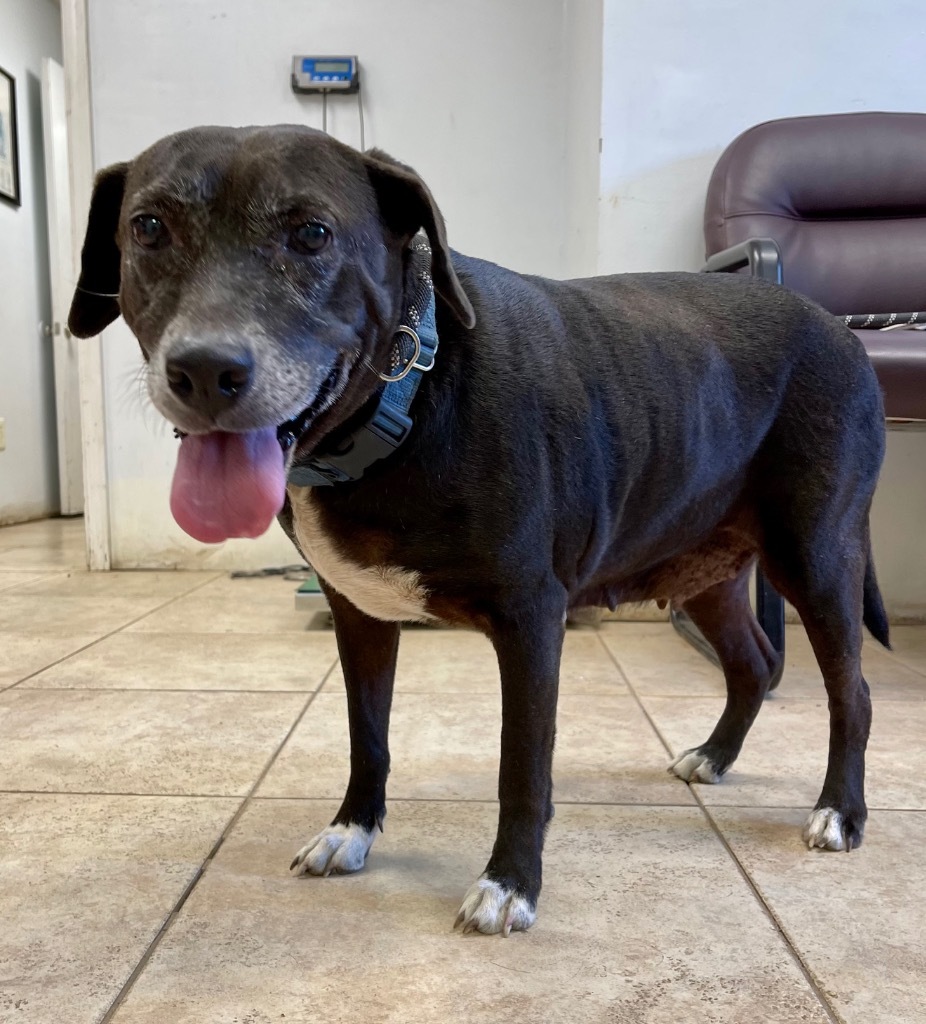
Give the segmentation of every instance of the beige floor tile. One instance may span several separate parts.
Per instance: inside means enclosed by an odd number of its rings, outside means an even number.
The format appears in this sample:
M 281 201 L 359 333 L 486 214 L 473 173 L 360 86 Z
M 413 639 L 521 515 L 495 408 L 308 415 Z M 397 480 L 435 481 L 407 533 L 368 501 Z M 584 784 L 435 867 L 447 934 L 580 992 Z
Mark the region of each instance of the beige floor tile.
M 31 568 L 40 569 L 55 568 L 84 567 L 86 563 L 83 519 L 50 519 L 0 528 L 0 569 L 13 568 Z
M 131 571 L 89 572 L 85 570 L 74 570 L 52 577 L 46 577 L 31 583 L 19 592 L 24 595 L 57 598 L 68 597 L 91 598 L 129 598 L 135 600 L 147 599 L 155 603 L 160 603 L 185 594 L 217 578 L 217 573 L 176 571 Z
M 296 718 L 306 698 L 303 694 L 211 693 L 22 690 L 12 689 L 0 694 L 0 790 L 113 793 L 231 795 L 246 793 Z
M 11 633 L 0 633 L 0 689 L 10 685 L 91 643 L 96 639 L 96 635 L 57 633 L 53 635 Z
M 863 645 L 863 672 L 870 686 L 872 701 L 897 700 L 926 700 L 926 677 L 911 669 L 871 639 Z M 789 699 L 825 699 L 825 689 L 821 674 L 805 631 L 800 627 L 790 627 L 787 632 L 786 670 L 778 692 Z
M 0 794 L 0 902 L 3 924 L 0 930 L 0 1020 L 11 1024 L 91 1024 L 101 1018 L 236 809 L 237 800 Z
M 629 694 L 623 677 L 600 639 L 597 631 L 580 629 L 566 631 L 564 642 L 560 679 L 560 694 Z
M 122 627 L 151 611 L 166 599 L 157 597 L 92 597 L 41 595 L 30 594 L 22 588 L 0 594 L 0 631 L 28 633 L 39 635 L 55 634 L 60 631 L 92 633 L 99 637 Z
M 399 694 L 395 697 L 390 726 L 391 770 L 388 789 L 391 798 L 490 800 L 496 799 L 500 728 L 500 695 L 481 694 Z M 631 697 L 566 695 L 560 698 L 554 766 L 554 801 L 585 801 L 688 804 L 692 799 L 686 786 L 667 775 L 665 751 Z M 349 751 L 346 700 L 341 694 L 323 692 L 319 694 L 261 786 L 261 796 L 342 797 L 347 783 Z
M 248 635 L 119 633 L 100 642 L 90 649 L 30 679 L 22 688 L 65 688 L 84 689 L 308 691 L 318 688 L 338 656 L 333 634 L 311 633 L 296 636 L 283 634 L 270 636 Z
M 828 1018 L 778 934 L 703 819 L 693 809 L 568 807 L 551 824 L 545 864 L 545 887 L 537 923 L 530 933 L 510 937 L 461 935 L 450 927 L 465 889 L 482 868 L 494 831 L 495 811 L 490 805 L 397 804 L 364 872 L 354 876 L 324 880 L 287 878 L 286 868 L 293 847 L 302 841 L 308 812 L 304 803 L 271 801 L 253 803 L 223 847 L 115 1017 L 115 1024 L 228 1024 L 247 1021 L 253 1024 L 361 1021 L 365 1024 L 472 1024 L 516 1020 L 531 1024 L 729 1022 L 824 1023 Z
M 891 630 L 891 639 L 894 657 L 899 661 L 919 672 L 926 674 L 926 626 L 893 626 Z
M 49 570 L 83 569 L 86 565 L 86 558 L 84 550 L 73 545 L 49 544 L 51 545 L 31 544 L 6 547 L 0 546 L 0 569 L 30 569 L 38 571 Z
M 411 693 L 497 693 L 500 688 L 496 655 L 490 641 L 482 634 L 465 629 L 404 628 L 400 639 L 399 658 L 396 676 L 396 691 Z M 326 692 L 342 692 L 344 688 L 343 673 L 339 664 L 324 687 Z
M 201 633 L 273 633 L 306 631 L 312 615 L 295 609 L 295 593 L 299 584 L 277 577 L 232 579 L 222 576 L 191 594 L 180 598 L 132 626 L 132 632 Z
M 797 701 L 775 696 L 767 700 L 746 740 L 740 756 L 720 785 L 698 785 L 698 794 L 707 804 L 764 806 L 811 807 L 815 802 L 821 789 L 827 761 L 829 726 L 826 699 Z M 926 703 L 886 700 L 876 704 L 867 755 L 866 795 L 870 807 L 901 809 L 926 809 Z M 723 699 L 696 699 L 684 700 L 646 696 L 643 702 L 665 739 L 676 753 L 706 740 L 723 709 Z
M 602 625 L 600 633 L 601 640 L 614 656 L 630 683 L 639 694 L 654 694 L 670 696 L 716 696 L 725 694 L 725 687 L 721 671 L 693 648 L 676 633 L 670 623 L 609 622 Z
M 21 587 L 26 584 L 41 580 L 54 579 L 62 576 L 63 572 L 31 569 L 5 569 L 0 566 L 0 592 Z
M 84 521 L 82 516 L 63 518 L 48 518 L 0 527 L 0 547 L 8 547 L 25 544 L 42 544 L 46 545 L 59 544 L 82 544 L 84 540 Z
M 926 902 L 921 898 L 926 885 L 926 869 L 922 854 L 926 841 L 926 813 L 877 811 L 871 815 L 863 846 L 849 856 L 810 851 L 781 837 L 796 831 L 804 819 L 804 810 L 718 809 L 711 810 L 733 849 L 845 1024 L 924 1024 L 926 1020 L 926 975 L 924 971 L 924 937 L 926 933 Z
M 223 571 L 209 586 L 210 595 L 217 597 L 223 596 L 238 600 L 243 592 L 252 593 L 254 601 L 281 602 L 293 606 L 295 592 L 304 580 L 288 579 L 280 575 L 272 575 L 252 577 L 234 577 Z
M 926 625 L 893 625 L 890 629 L 890 636 L 892 648 L 899 653 L 918 654 L 923 656 L 923 662 L 926 667 Z
M 480 633 L 451 629 L 406 629 L 402 632 L 395 690 L 413 693 L 499 693 L 500 683 L 496 654 L 489 640 Z M 565 636 L 560 681 L 560 694 L 628 694 L 627 688 L 618 670 L 593 631 L 570 631 Z M 339 666 L 326 685 L 326 690 L 343 690 L 343 675 Z
M 669 624 L 606 623 L 601 630 L 602 640 L 617 660 L 634 689 L 641 695 L 691 697 L 724 696 L 725 686 L 721 671 L 679 636 Z M 872 641 L 863 648 L 863 665 L 874 699 L 926 700 L 926 679 Z M 786 666 L 779 692 L 791 699 L 820 699 L 824 694 L 822 678 L 804 629 L 800 625 L 786 628 Z M 926 628 L 915 627 L 924 636 L 923 663 L 926 668 Z

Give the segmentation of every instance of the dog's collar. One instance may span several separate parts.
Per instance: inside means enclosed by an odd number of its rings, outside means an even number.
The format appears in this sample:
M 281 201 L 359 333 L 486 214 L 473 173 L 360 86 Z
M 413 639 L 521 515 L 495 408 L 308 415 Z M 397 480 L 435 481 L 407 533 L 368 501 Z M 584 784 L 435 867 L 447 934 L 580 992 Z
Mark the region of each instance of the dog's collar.
M 393 453 L 407 438 L 413 426 L 409 411 L 423 377 L 434 366 L 438 344 L 433 283 L 431 276 L 431 250 L 425 235 L 419 232 L 410 245 L 405 289 L 406 303 L 401 323 L 395 334 L 390 376 L 381 375 L 386 382 L 371 417 L 364 423 L 330 445 L 323 445 L 323 451 L 293 464 L 288 472 L 288 483 L 298 487 L 319 487 L 357 480 L 374 463 Z

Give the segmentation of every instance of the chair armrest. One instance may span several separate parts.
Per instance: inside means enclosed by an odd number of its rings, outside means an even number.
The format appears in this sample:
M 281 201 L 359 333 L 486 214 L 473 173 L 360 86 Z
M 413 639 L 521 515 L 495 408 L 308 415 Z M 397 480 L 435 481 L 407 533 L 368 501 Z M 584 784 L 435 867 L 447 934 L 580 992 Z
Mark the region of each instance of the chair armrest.
M 732 272 L 745 267 L 749 268 L 751 276 L 758 277 L 779 284 L 783 282 L 781 253 L 778 245 L 772 238 L 752 238 L 713 255 L 709 257 L 703 268 L 704 272 Z

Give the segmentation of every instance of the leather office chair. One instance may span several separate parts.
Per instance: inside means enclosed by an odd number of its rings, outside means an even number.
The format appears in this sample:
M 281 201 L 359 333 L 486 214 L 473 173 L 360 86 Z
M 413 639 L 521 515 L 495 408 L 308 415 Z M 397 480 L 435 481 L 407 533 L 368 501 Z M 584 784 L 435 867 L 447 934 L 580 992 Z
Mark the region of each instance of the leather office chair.
M 926 333 L 911 325 L 926 322 L 926 114 L 869 112 L 792 118 L 767 122 L 747 130 L 728 146 L 715 167 L 707 193 L 704 219 L 707 271 L 746 271 L 779 282 L 810 297 L 847 322 L 863 342 L 882 386 L 888 423 L 926 421 Z M 784 652 L 783 603 L 759 573 L 757 581 L 757 615 L 777 650 Z M 713 653 L 684 616 L 674 615 L 675 627 L 709 655 Z

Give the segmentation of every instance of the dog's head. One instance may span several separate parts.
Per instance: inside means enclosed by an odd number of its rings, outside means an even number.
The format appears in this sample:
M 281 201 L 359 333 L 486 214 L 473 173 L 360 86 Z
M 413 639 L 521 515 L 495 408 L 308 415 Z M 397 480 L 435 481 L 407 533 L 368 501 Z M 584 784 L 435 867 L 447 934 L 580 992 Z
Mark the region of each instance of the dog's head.
M 403 271 L 407 244 L 418 230 L 425 229 L 433 252 L 432 273 L 437 294 L 464 325 L 471 328 L 475 315 L 452 266 L 441 215 L 427 187 L 414 172 L 378 151 L 362 154 L 320 132 L 301 126 L 194 129 L 164 138 L 131 162 L 104 169 L 96 180 L 69 327 L 77 337 L 94 336 L 121 313 L 141 344 L 152 401 L 165 417 L 184 434 L 172 498 L 174 514 L 187 531 L 205 541 L 262 532 L 283 501 L 284 454 L 276 438 L 299 424 L 297 447 L 307 451 L 366 402 L 378 384 L 377 370 L 386 370 L 403 303 Z

